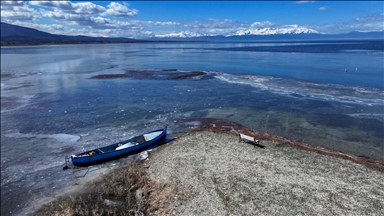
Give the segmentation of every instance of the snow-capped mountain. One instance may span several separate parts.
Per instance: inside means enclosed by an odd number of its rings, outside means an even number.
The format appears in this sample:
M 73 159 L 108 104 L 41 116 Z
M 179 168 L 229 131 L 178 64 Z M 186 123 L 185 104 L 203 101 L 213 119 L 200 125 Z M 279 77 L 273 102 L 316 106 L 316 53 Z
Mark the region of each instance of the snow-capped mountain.
M 154 37 L 159 38 L 186 38 L 197 37 L 208 36 L 199 33 L 187 31 L 182 31 L 184 32 L 172 33 L 156 34 L 155 33 Z
M 305 34 L 321 34 L 315 30 L 296 25 L 285 25 L 283 26 L 275 27 L 255 28 L 243 29 L 224 35 L 227 37 L 235 36 L 239 36 L 262 35 L 272 35 Z M 157 38 L 192 38 L 210 36 L 217 36 L 219 35 L 209 34 L 203 34 L 195 32 L 187 31 L 181 31 L 183 32 L 179 32 L 156 34 L 152 37 Z
M 277 28 L 270 27 L 266 28 L 250 29 L 239 30 L 235 33 L 228 36 L 234 36 L 253 35 L 268 35 L 287 34 L 318 34 L 320 33 L 315 30 L 310 29 L 303 27 L 301 27 L 297 25 L 286 25 L 288 26 L 284 26 Z

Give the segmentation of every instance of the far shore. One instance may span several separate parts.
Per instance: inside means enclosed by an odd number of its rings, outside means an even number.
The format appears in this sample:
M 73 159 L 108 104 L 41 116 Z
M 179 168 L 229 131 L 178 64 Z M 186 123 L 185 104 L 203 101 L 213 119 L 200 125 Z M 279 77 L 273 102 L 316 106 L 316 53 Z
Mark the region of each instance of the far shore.
M 127 44 L 148 43 L 173 43 L 194 42 L 210 42 L 206 40 L 134 40 L 132 41 L 116 41 L 112 42 L 98 41 L 84 41 L 64 42 L 19 42 L 1 42 L 0 47 L 9 47 L 28 46 L 35 46 L 56 45 L 77 45 L 104 44 Z
M 206 119 L 201 127 L 151 151 L 147 160 L 141 161 L 135 169 L 129 168 L 132 174 L 124 174 L 123 178 L 135 175 L 132 173 L 143 173 L 139 179 L 142 185 L 132 191 L 133 197 L 141 209 L 132 210 L 135 214 L 154 215 L 272 215 L 281 214 L 350 215 L 384 215 L 384 163 L 379 161 L 315 147 L 273 135 L 253 131 L 236 123 L 218 119 Z M 47 212 L 41 215 L 60 214 L 54 206 L 63 206 L 68 196 L 90 197 L 89 185 L 101 185 L 97 181 L 107 182 L 114 187 L 118 187 L 118 182 L 111 182 L 109 174 L 114 173 L 113 168 L 98 175 L 88 176 L 71 187 L 71 192 L 47 201 L 55 212 Z M 118 206 L 114 207 L 105 202 L 124 203 L 125 197 L 106 196 L 104 191 L 98 191 L 100 187 L 93 187 L 92 194 L 102 199 L 97 208 L 122 209 Z M 248 142 L 240 142 L 238 133 L 246 134 L 261 141 L 258 145 Z M 78 207 L 69 206 L 61 209 L 67 211 Z M 120 210 L 115 215 L 125 215 Z

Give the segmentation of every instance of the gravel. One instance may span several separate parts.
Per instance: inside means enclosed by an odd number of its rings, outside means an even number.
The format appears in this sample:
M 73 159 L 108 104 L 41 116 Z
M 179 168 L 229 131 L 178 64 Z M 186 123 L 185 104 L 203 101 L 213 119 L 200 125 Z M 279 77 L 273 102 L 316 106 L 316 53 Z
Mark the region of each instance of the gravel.
M 265 148 L 240 141 L 237 135 L 204 131 L 197 131 L 180 137 L 175 140 L 156 149 L 151 152 L 149 158 L 144 164 L 151 179 L 158 181 L 163 181 L 167 179 L 175 179 L 180 188 L 192 188 L 192 195 L 184 199 L 178 199 L 174 205 L 170 206 L 174 215 L 282 215 L 304 214 L 309 215 L 384 215 L 384 173 L 367 167 L 349 160 L 300 149 L 273 141 L 263 140 L 259 143 Z

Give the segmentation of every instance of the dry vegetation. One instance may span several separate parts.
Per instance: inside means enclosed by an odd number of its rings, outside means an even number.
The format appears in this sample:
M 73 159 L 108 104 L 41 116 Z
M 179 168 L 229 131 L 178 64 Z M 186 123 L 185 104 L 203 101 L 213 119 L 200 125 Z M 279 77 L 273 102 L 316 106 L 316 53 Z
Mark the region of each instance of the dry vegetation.
M 60 216 L 69 215 L 168 215 L 172 210 L 173 206 L 183 201 L 193 194 L 190 188 L 183 187 L 173 179 L 167 179 L 161 182 L 150 180 L 143 165 L 137 162 L 133 162 L 126 167 L 117 169 L 108 176 L 90 184 L 87 189 L 75 195 L 58 199 L 47 204 L 32 214 L 37 216 L 52 215 Z

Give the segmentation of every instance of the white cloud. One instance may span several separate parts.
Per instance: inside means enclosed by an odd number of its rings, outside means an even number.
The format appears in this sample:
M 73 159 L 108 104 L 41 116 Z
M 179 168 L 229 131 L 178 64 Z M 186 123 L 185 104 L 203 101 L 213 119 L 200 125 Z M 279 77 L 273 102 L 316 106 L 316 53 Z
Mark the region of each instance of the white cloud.
M 180 23 L 176 22 L 171 22 L 167 21 L 169 22 L 152 21 L 148 21 L 146 22 L 144 21 L 140 22 L 144 25 L 149 26 L 166 26 L 175 27 L 180 26 Z
M 32 0 L 29 2 L 31 5 L 38 6 L 47 7 L 60 9 L 63 10 L 71 10 L 73 7 L 71 2 L 66 0 L 60 1 L 42 1 Z
M 72 12 L 79 14 L 92 15 L 101 13 L 105 11 L 105 8 L 101 6 L 88 2 L 80 2 L 78 3 L 72 3 L 73 10 L 70 12 L 74 13 Z
M 197 34 L 206 36 L 221 35 L 226 35 L 231 34 L 237 31 L 238 29 L 249 25 L 249 24 L 228 19 L 214 19 L 210 18 L 212 19 L 208 19 L 204 22 L 200 22 L 196 21 L 180 24 L 181 27 L 188 29 L 189 30 L 183 30 L 176 32 L 171 32 L 175 34 L 192 35 L 189 31 L 193 31 Z
M 111 2 L 106 8 L 102 6 L 89 2 L 83 2 L 73 3 L 70 1 L 31 1 L 30 4 L 36 6 L 46 7 L 58 12 L 74 14 L 85 15 L 98 15 L 102 16 L 123 17 L 133 17 L 138 14 L 138 10 L 134 9 L 129 9 L 126 3 L 121 4 L 116 2 Z
M 304 4 L 308 3 L 312 3 L 316 2 L 314 1 L 300 0 L 299 1 L 295 1 L 296 4 Z
M 32 8 L 28 7 L 25 3 L 25 1 L 0 1 L 1 7 L 1 21 L 8 22 L 12 22 L 16 20 L 20 20 L 23 21 L 29 20 L 34 21 L 40 18 L 41 16 L 38 12 Z
M 44 31 L 49 32 L 53 34 L 57 34 L 57 32 L 64 32 L 66 28 L 65 27 L 65 26 L 58 24 L 41 24 L 25 22 L 21 21 L 18 21 L 12 24 L 28 27 L 31 28 L 39 29 Z
M 31 1 L 30 3 L 31 5 L 44 7 L 52 9 L 57 12 L 75 14 L 86 15 L 90 15 L 102 13 L 103 12 L 107 10 L 104 7 L 94 4 L 90 2 L 85 2 L 73 3 L 69 1 Z
M 374 13 L 376 14 L 372 14 L 367 16 L 357 17 L 356 20 L 359 21 L 383 21 L 384 19 L 384 13 Z
M 318 10 L 321 11 L 327 10 L 329 7 L 327 6 L 321 6 L 323 7 L 319 7 Z
M 96 29 L 111 29 L 119 28 L 120 24 L 124 25 L 124 23 L 119 22 L 112 18 L 119 17 L 132 17 L 138 15 L 138 10 L 134 9 L 129 9 L 127 4 L 123 4 L 112 2 L 106 7 L 108 8 L 89 2 L 85 2 L 73 3 L 69 1 L 31 1 L 31 5 L 42 7 L 45 8 L 40 10 L 41 15 L 56 21 L 60 23 L 64 23 L 68 25 L 87 26 Z
M 3 9 L 3 7 L 16 6 L 24 6 L 25 2 L 26 1 L 0 1 L 0 4 Z
M 100 15 L 104 16 L 123 17 L 134 17 L 138 14 L 138 10 L 134 9 L 129 9 L 127 4 L 122 4 L 114 2 L 112 2 L 108 5 L 108 9 Z
M 383 18 L 383 13 L 376 13 L 362 17 L 358 17 L 354 19 L 347 21 L 335 23 L 332 23 L 316 26 L 316 30 L 320 31 L 321 32 L 331 34 L 346 33 L 354 31 L 366 32 L 379 31 L 384 31 Z
M 252 23 L 250 27 L 253 28 L 263 28 L 272 27 L 276 26 L 276 24 L 272 22 L 268 21 L 264 21 L 262 22 L 256 22 Z
M 234 27 L 238 27 L 240 23 L 234 20 L 228 19 L 208 19 L 209 22 L 208 22 L 206 26 L 207 28 L 220 29 L 230 29 Z

